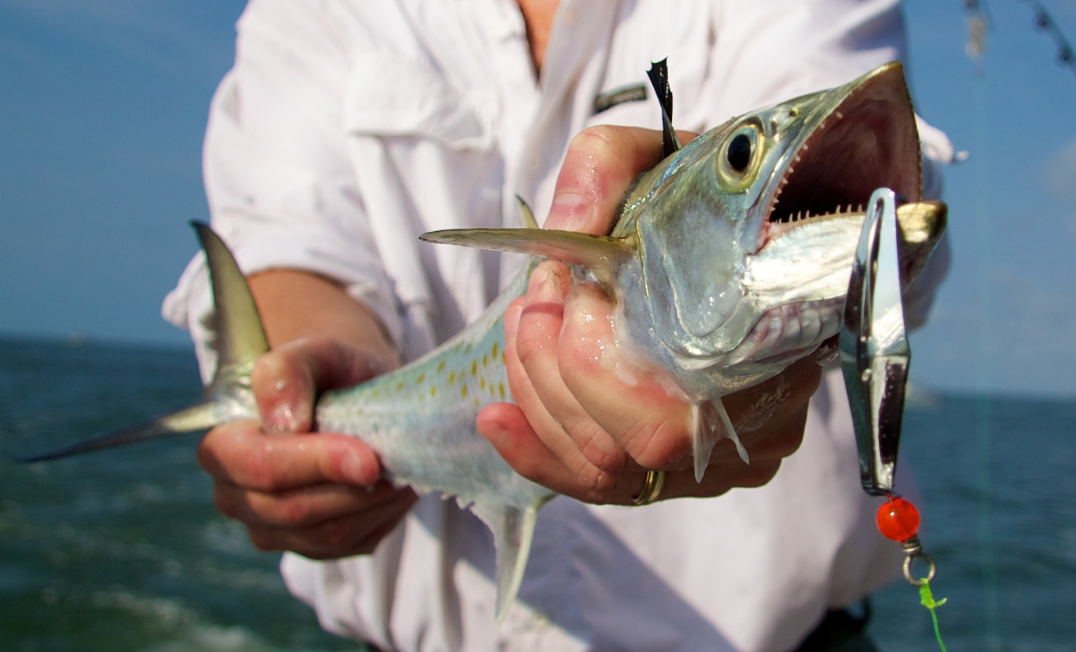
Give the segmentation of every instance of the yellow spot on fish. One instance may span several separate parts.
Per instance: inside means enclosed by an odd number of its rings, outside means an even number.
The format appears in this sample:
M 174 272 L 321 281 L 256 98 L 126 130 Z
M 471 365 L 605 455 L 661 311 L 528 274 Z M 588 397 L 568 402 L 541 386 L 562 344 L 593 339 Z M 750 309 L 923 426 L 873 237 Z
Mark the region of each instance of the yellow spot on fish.
M 416 384 L 421 384 L 423 383 L 425 378 L 425 374 L 420 374 L 418 378 L 417 379 Z
M 442 360 L 439 364 L 437 370 L 438 374 L 442 372 L 446 364 L 444 360 Z
M 403 391 L 404 387 L 404 383 L 402 382 L 401 382 L 397 385 L 396 390 L 399 391 Z
M 473 360 L 472 362 L 471 371 L 471 375 L 474 376 L 477 374 L 477 360 Z
M 492 347 L 492 352 L 491 354 L 494 359 L 497 357 L 498 353 L 498 343 L 495 342 Z
M 480 406 L 479 400 L 476 396 L 473 401 L 474 405 L 476 408 Z
M 450 372 L 448 382 L 450 385 L 454 383 L 456 375 L 455 372 Z
M 495 397 L 495 389 L 493 383 L 489 383 L 489 392 L 491 396 L 491 397 Z
M 502 365 L 506 365 L 505 353 L 503 351 L 501 354 L 501 361 Z
M 502 400 L 505 398 L 505 390 L 504 383 L 498 383 L 498 391 L 499 395 Z
M 486 381 L 484 377 L 480 377 L 480 390 L 484 390 L 486 386 Z
M 378 398 L 380 395 L 380 390 L 374 390 L 372 393 L 372 397 L 374 398 Z
M 432 386 L 434 387 L 431 387 L 430 394 L 431 398 L 435 396 L 436 394 L 436 386 Z
M 463 385 L 461 391 L 461 398 L 466 398 L 468 394 L 468 389 L 467 385 Z
M 484 355 L 482 361 L 483 368 L 484 367 L 488 365 L 488 356 L 486 355 Z

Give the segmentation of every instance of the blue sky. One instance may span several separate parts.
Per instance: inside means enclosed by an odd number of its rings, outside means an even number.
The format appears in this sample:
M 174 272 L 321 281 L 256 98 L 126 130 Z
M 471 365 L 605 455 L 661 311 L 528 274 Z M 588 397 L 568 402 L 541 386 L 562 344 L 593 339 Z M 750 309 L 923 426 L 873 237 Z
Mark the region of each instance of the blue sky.
M 244 3 L 237 0 L 0 0 L 0 335 L 85 336 L 93 339 L 183 345 L 187 336 L 159 319 L 159 303 L 197 247 L 187 221 L 208 217 L 200 176 L 200 148 L 209 98 L 233 57 L 234 23 Z M 922 385 L 947 389 L 987 389 L 1020 394 L 1076 396 L 1076 234 L 1076 73 L 1058 64 L 1052 40 L 1034 28 L 1031 6 L 1019 0 L 988 0 L 992 23 L 981 76 L 964 55 L 966 28 L 962 0 L 907 0 L 906 7 L 911 43 L 911 81 L 919 112 L 971 154 L 968 162 L 947 171 L 947 194 L 956 259 L 929 325 L 913 337 L 913 378 Z M 1076 0 L 1043 0 L 1068 37 L 1076 39 Z

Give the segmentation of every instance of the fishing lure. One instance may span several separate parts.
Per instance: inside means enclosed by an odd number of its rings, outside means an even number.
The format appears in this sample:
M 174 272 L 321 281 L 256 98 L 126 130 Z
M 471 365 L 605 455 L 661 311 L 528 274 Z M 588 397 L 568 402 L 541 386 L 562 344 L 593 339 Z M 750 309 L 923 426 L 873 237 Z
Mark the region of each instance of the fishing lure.
M 879 188 L 871 197 L 852 269 L 839 339 L 840 358 L 851 405 L 859 455 L 862 487 L 867 494 L 888 498 L 877 512 L 876 523 L 883 536 L 900 543 L 905 553 L 903 575 L 908 582 L 919 589 L 921 602 L 930 612 L 937 641 L 942 651 L 947 652 L 940 633 L 936 611 L 946 600 L 935 601 L 930 585 L 936 574 L 936 563 L 924 551 L 918 536 L 920 518 L 917 507 L 896 493 L 894 485 L 908 370 L 911 356 L 904 320 L 897 245 L 897 195 L 889 188 Z M 917 559 L 927 564 L 927 575 L 916 578 L 911 566 Z

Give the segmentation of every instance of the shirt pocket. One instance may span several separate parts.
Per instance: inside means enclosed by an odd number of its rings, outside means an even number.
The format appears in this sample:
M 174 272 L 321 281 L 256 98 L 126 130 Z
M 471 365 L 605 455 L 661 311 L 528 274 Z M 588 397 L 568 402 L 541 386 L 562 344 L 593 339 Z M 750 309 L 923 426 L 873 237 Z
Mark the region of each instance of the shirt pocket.
M 343 111 L 343 129 L 349 133 L 383 138 L 404 137 L 429 139 L 451 150 L 490 150 L 494 143 L 494 102 L 491 94 L 456 87 L 446 78 L 425 62 L 389 53 L 367 53 L 356 56 L 345 96 Z

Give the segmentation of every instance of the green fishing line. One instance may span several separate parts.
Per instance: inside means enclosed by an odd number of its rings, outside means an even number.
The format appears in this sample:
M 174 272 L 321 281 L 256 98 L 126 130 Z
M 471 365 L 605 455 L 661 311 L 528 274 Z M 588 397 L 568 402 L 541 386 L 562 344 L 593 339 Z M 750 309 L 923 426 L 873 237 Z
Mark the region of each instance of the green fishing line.
M 929 610 L 931 615 L 935 636 L 942 652 L 948 652 L 941 636 L 938 620 L 936 612 L 936 608 L 942 606 L 947 602 L 947 597 L 939 601 L 935 601 L 929 582 L 926 578 L 922 578 L 919 588 L 921 604 Z

